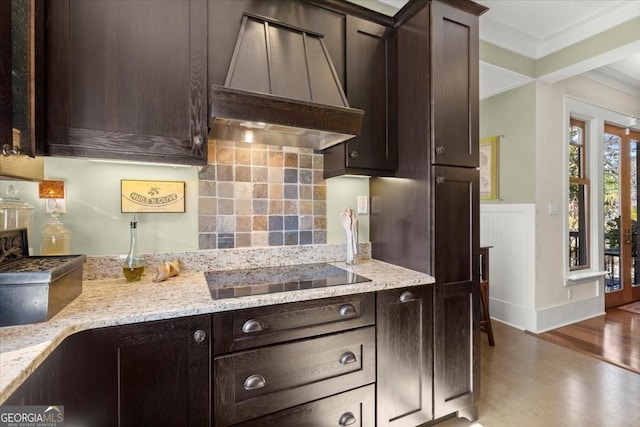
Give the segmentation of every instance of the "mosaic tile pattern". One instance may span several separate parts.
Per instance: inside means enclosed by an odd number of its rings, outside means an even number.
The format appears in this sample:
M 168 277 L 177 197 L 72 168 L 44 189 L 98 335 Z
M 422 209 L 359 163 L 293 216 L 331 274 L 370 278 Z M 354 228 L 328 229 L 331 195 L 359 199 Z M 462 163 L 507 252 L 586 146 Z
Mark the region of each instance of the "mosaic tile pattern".
M 198 215 L 199 249 L 218 249 L 252 247 L 305 245 L 326 243 L 326 186 L 323 177 L 323 156 L 307 149 L 218 141 L 210 141 L 208 164 L 199 173 L 199 192 Z

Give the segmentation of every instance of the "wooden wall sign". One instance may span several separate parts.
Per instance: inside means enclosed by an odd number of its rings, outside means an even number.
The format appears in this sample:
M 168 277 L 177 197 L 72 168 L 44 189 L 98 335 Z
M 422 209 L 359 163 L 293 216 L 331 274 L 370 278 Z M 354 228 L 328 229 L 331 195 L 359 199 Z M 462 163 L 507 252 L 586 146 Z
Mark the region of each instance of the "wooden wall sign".
M 480 141 L 479 159 L 480 179 L 480 198 L 486 200 L 495 199 L 499 199 L 499 146 L 500 136 L 487 137 Z
M 178 181 L 157 181 L 135 180 L 121 180 L 121 209 L 122 213 L 154 212 L 159 213 L 181 213 L 185 212 L 185 183 Z

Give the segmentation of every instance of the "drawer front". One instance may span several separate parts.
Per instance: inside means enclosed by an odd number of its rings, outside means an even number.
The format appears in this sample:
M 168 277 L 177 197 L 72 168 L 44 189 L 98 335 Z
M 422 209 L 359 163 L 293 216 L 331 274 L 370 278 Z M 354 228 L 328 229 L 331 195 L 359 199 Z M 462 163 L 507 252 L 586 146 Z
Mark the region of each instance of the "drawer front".
M 218 313 L 214 313 L 214 354 L 218 355 L 272 344 L 373 325 L 375 321 L 375 293 L 366 293 L 326 299 Z
M 369 427 L 374 425 L 375 401 L 375 385 L 370 385 L 360 388 L 281 411 L 235 425 L 241 427 L 262 427 L 267 426 L 290 427 L 340 427 L 344 426 L 359 427 Z
M 277 345 L 214 358 L 213 375 L 216 425 L 224 426 L 251 419 L 369 384 L 375 382 L 375 327 L 368 327 L 355 330 L 296 342 Z

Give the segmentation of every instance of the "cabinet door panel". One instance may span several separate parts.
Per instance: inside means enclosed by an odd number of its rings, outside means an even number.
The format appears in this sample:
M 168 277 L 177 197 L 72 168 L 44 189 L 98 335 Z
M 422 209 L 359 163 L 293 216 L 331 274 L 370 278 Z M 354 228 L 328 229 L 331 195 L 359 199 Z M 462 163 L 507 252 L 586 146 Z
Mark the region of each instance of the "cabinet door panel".
M 435 272 L 436 282 L 434 305 L 434 409 L 436 418 L 455 412 L 475 420 L 479 387 L 479 246 L 479 173 L 475 168 L 433 167 L 434 193 Z
M 204 426 L 209 425 L 209 415 L 210 401 L 209 394 L 210 326 L 210 315 L 139 324 L 117 329 L 119 384 L 119 417 L 121 426 L 164 425 Z M 199 342 L 193 333 L 200 330 L 206 334 L 203 340 Z
M 396 92 L 395 88 L 396 70 L 396 30 L 347 15 L 346 24 L 346 82 L 345 91 L 351 107 L 365 110 L 361 134 L 343 143 L 323 151 L 325 155 L 325 178 L 348 173 L 381 176 L 392 176 L 397 166 L 397 145 Z
M 377 295 L 377 418 L 377 426 L 403 426 L 412 427 L 429 421 L 433 418 L 432 403 L 432 316 L 433 286 L 421 286 L 380 292 Z
M 53 54 L 47 55 L 47 133 L 46 150 L 49 155 L 73 156 L 156 161 L 171 163 L 204 164 L 206 160 L 207 114 L 206 92 L 207 64 L 206 53 L 207 3 L 199 1 L 165 2 L 98 0 L 91 1 L 61 0 L 47 4 L 47 49 Z
M 471 422 L 477 418 L 477 404 L 479 393 L 480 368 L 479 353 L 479 333 L 477 293 L 470 287 L 460 287 L 445 289 L 436 287 L 434 303 L 435 307 L 434 338 L 434 414 L 436 418 L 457 412 L 459 417 L 467 417 Z
M 118 400 L 117 351 L 114 339 L 114 328 L 104 328 L 79 332 L 67 338 L 61 345 L 63 353 L 62 376 L 63 380 L 62 384 L 64 391 L 65 421 L 70 425 L 90 425 L 94 427 L 105 427 L 117 425 L 118 416 Z
M 433 116 L 432 162 L 436 164 L 474 167 L 478 167 L 478 101 L 479 95 L 478 18 L 474 15 L 434 0 L 431 4 L 432 96 Z
M 476 169 L 445 167 L 433 167 L 433 171 L 434 217 L 435 276 L 439 284 L 446 286 L 461 283 L 468 283 L 478 280 L 477 275 L 479 268 L 479 248 L 478 244 L 479 234 L 479 173 Z

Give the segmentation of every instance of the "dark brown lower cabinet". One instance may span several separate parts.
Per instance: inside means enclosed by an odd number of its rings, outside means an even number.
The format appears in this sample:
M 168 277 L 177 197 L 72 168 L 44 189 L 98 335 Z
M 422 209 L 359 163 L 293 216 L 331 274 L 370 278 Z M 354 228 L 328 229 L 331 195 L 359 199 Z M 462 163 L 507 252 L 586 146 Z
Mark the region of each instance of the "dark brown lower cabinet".
M 469 310 L 470 298 L 464 291 L 447 294 L 444 304 L 448 317 L 439 320 L 446 328 L 447 345 L 443 353 L 434 352 L 434 284 L 390 290 L 220 313 L 82 331 L 68 337 L 5 403 L 19 405 L 65 405 L 65 424 L 76 426 L 254 426 L 418 426 L 434 420 L 434 387 L 440 397 L 462 393 L 468 388 L 469 370 L 463 367 L 471 355 L 461 343 L 470 338 L 469 332 L 457 326 Z M 437 360 L 447 359 L 446 372 L 433 374 L 435 353 Z M 217 341 L 227 344 L 214 351 L 212 333 L 214 323 Z M 245 341 L 252 344 L 226 345 Z
M 161 321 L 141 323 L 125 327 L 116 328 L 119 409 L 118 418 L 120 426 L 208 426 L 210 417 L 210 389 L 209 374 L 211 317 L 206 315 Z
M 442 417 L 454 413 L 471 421 L 477 419 L 477 403 L 479 391 L 479 384 L 480 368 L 478 351 L 479 347 L 479 334 L 474 317 L 476 310 L 474 300 L 478 300 L 472 291 L 464 286 L 444 288 L 443 286 L 436 288 L 436 315 L 434 327 L 439 331 L 435 334 L 434 375 L 434 410 L 436 418 Z
M 64 405 L 65 417 L 65 424 L 71 426 L 107 427 L 116 425 L 118 410 L 118 354 L 114 339 L 114 331 L 118 328 L 101 328 L 103 329 L 88 330 L 77 333 L 64 340 L 59 349 L 62 351 L 63 359 L 60 365 L 62 374 L 61 385 L 63 391 L 60 403 Z
M 480 384 L 479 323 L 480 319 L 479 300 L 479 172 L 472 168 L 434 166 L 432 170 L 434 206 L 433 220 L 435 235 L 433 240 L 435 284 L 434 306 L 434 416 L 438 418 L 454 413 L 471 421 L 477 419 L 477 407 Z
M 205 315 L 83 331 L 68 337 L 4 403 L 8 405 L 64 405 L 65 425 L 94 427 L 129 426 L 210 426 L 210 377 L 209 373 L 211 317 Z
M 432 400 L 433 376 L 432 372 L 433 352 L 433 335 L 432 324 L 433 302 L 433 286 L 421 286 L 408 288 L 389 290 L 377 293 L 377 320 L 376 324 L 377 354 L 377 412 L 376 417 L 378 426 L 416 427 L 433 419 Z

